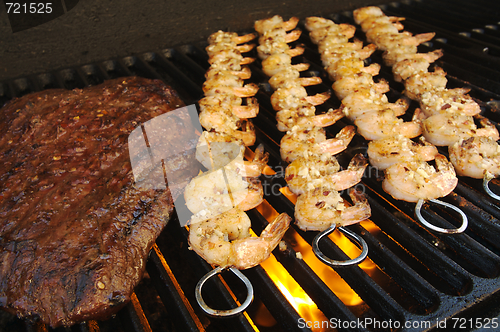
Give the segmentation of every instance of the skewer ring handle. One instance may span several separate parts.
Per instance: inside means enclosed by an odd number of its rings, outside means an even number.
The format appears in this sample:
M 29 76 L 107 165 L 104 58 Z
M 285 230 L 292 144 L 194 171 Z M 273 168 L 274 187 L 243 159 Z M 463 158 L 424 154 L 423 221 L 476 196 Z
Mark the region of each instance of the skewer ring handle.
M 214 309 L 208 306 L 204 300 L 202 296 L 202 288 L 206 281 L 212 277 L 222 272 L 225 268 L 219 266 L 214 269 L 210 271 L 201 278 L 197 284 L 195 290 L 195 296 L 198 303 L 204 312 L 211 316 L 218 317 L 227 317 L 236 315 L 246 310 L 248 306 L 252 303 L 254 295 L 254 290 L 252 285 L 249 279 L 240 271 L 234 267 L 230 267 L 229 270 L 235 274 L 245 285 L 248 292 L 247 297 L 243 303 L 239 306 L 233 309 L 225 310 Z
M 361 254 L 357 257 L 353 259 L 342 261 L 332 259 L 328 257 L 320 250 L 319 246 L 319 242 L 323 237 L 327 236 L 333 232 L 336 228 L 336 224 L 333 224 L 332 226 L 318 234 L 314 239 L 312 244 L 313 250 L 318 259 L 319 259 L 325 264 L 334 267 L 344 267 L 352 265 L 356 265 L 360 263 L 367 257 L 368 251 L 368 246 L 362 237 L 355 233 L 343 227 L 339 227 L 339 231 L 340 231 L 345 235 L 352 239 L 356 242 L 361 246 L 362 250 Z
M 491 197 L 497 200 L 500 200 L 500 196 L 491 191 L 491 190 L 489 187 L 489 182 L 495 177 L 491 175 L 489 175 L 486 171 L 485 174 L 483 178 L 483 187 L 486 193 Z
M 462 210 L 455 206 L 446 202 L 441 201 L 436 199 L 429 200 L 430 202 L 447 207 L 457 212 L 461 215 L 462 219 L 462 224 L 459 228 L 451 229 L 447 229 L 436 226 L 430 223 L 422 216 L 421 211 L 424 201 L 422 198 L 417 203 L 415 208 L 415 212 L 418 220 L 427 228 L 437 232 L 448 234 L 455 234 L 464 232 L 468 225 L 468 218 Z

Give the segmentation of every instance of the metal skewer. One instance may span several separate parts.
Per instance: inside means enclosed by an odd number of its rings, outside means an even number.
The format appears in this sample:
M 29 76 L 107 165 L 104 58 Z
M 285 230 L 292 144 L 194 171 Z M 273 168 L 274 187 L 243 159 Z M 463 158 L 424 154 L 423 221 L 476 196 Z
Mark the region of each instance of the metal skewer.
M 319 245 L 319 241 L 330 234 L 335 230 L 337 225 L 333 224 L 332 226 L 318 234 L 314 239 L 312 245 L 313 251 L 318 258 L 327 265 L 334 267 L 344 267 L 352 265 L 356 265 L 360 263 L 367 257 L 368 251 L 368 246 L 364 239 L 357 234 L 343 227 L 339 227 L 339 231 L 340 231 L 345 235 L 352 239 L 361 246 L 362 250 L 361 254 L 357 257 L 353 259 L 342 261 L 332 259 L 328 257 L 320 250 Z
M 202 277 L 197 284 L 195 290 L 195 296 L 198 303 L 204 312 L 211 316 L 218 317 L 227 317 L 236 315 L 246 310 L 248 306 L 252 303 L 254 295 L 254 290 L 252 285 L 249 279 L 242 273 L 238 269 L 231 267 L 228 269 L 235 274 L 245 285 L 248 291 L 247 297 L 243 303 L 239 306 L 235 308 L 227 310 L 214 309 L 208 306 L 204 300 L 202 296 L 202 288 L 206 281 L 212 277 L 222 272 L 225 268 L 219 266 L 209 272 Z
M 462 219 L 462 224 L 459 228 L 453 229 L 447 229 L 436 226 L 430 223 L 422 216 L 421 211 L 423 205 L 425 201 L 421 198 L 417 203 L 415 210 L 416 215 L 418 220 L 426 227 L 434 231 L 447 234 L 453 234 L 462 233 L 467 228 L 468 224 L 468 219 L 464 212 L 457 207 L 451 204 L 435 199 L 428 200 L 431 202 L 447 207 L 457 212 L 461 215 Z

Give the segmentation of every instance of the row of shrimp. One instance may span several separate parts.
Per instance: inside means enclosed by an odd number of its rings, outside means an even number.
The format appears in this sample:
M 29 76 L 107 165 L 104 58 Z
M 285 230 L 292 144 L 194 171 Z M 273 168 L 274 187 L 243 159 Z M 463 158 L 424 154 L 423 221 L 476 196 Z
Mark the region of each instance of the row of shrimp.
M 206 73 L 206 80 L 203 85 L 204 97 L 199 102 L 200 110 L 199 121 L 206 130 L 201 134 L 196 151 L 196 158 L 209 170 L 194 178 L 186 187 L 184 195 L 187 208 L 193 213 L 189 226 L 189 246 L 208 262 L 224 268 L 229 267 L 244 269 L 257 265 L 269 257 L 272 251 L 277 246 L 290 224 L 290 217 L 284 213 L 280 215 L 268 225 L 258 237 L 250 235 L 251 221 L 245 212 L 259 205 L 263 199 L 263 188 L 258 179 L 267 162 L 267 155 L 260 145 L 256 150 L 252 161 L 245 161 L 244 156 L 246 147 L 254 144 L 257 137 L 250 118 L 257 116 L 260 107 L 254 96 L 259 88 L 254 84 L 244 84 L 244 80 L 250 78 L 251 73 L 247 65 L 255 59 L 241 55 L 253 49 L 255 45 L 247 43 L 255 38 L 255 34 L 241 35 L 220 31 L 211 35 L 208 40 L 209 44 L 206 48 L 209 58 L 210 67 Z
M 400 23 L 402 18 L 386 16 L 379 7 L 366 7 L 353 12 L 356 23 L 360 24 L 368 39 L 384 52 L 383 56 L 386 63 L 392 67 L 395 80 L 404 83 L 406 96 L 420 103 L 419 117 L 422 121 L 424 137 L 433 144 L 439 146 L 448 146 L 449 157 L 458 175 L 466 176 L 474 178 L 491 178 L 500 175 L 500 147 L 497 143 L 499 136 L 497 128 L 487 119 L 479 115 L 481 108 L 468 94 L 470 89 L 462 88 L 446 89 L 447 82 L 446 73 L 442 68 L 435 66 L 433 70 L 429 71 L 430 64 L 435 61 L 443 55 L 441 49 L 426 53 L 417 53 L 417 46 L 421 43 L 428 41 L 434 37 L 434 33 L 427 33 L 414 36 L 405 31 L 399 32 L 404 28 Z M 476 120 L 480 125 L 479 129 Z
M 368 154 L 371 165 L 385 171 L 383 189 L 395 198 L 413 202 L 423 199 L 432 199 L 446 195 L 454 189 L 457 183 L 454 171 L 445 157 L 436 153 L 437 149 L 423 138 L 416 142 L 412 139 L 422 134 L 422 126 L 418 111 L 409 122 L 398 117 L 405 114 L 409 106 L 409 99 L 403 98 L 391 103 L 385 93 L 389 91 L 388 81 L 382 80 L 377 82 L 372 78 L 379 74 L 380 64 L 365 66 L 365 62 L 376 49 L 374 43 L 363 47 L 363 42 L 358 40 L 348 41 L 354 36 L 355 27 L 348 24 L 337 24 L 330 20 L 317 17 L 308 17 L 306 21 L 306 27 L 310 32 L 311 38 L 318 46 L 323 64 L 334 83 L 332 87 L 342 103 L 341 108 L 346 116 L 357 126 L 358 132 L 366 139 L 370 141 L 368 145 Z M 436 160 L 437 170 L 426 161 Z M 400 22 L 389 20 L 391 26 Z
M 319 93 L 310 97 L 305 87 L 322 83 L 321 77 L 301 77 L 301 72 L 308 69 L 309 65 L 305 63 L 292 64 L 292 58 L 302 54 L 304 49 L 299 46 L 292 48 L 287 44 L 300 38 L 301 30 L 295 29 L 299 20 L 295 17 L 285 22 L 279 15 L 271 18 L 256 21 L 254 27 L 260 36 L 257 51 L 261 59 L 264 73 L 269 76 L 269 83 L 274 91 L 271 97 L 271 103 L 276 112 L 277 126 L 280 131 L 286 132 L 280 143 L 280 151 L 282 159 L 289 163 L 285 172 L 285 179 L 291 192 L 298 196 L 295 207 L 295 221 L 299 229 L 323 231 L 334 225 L 349 225 L 369 218 L 371 214 L 370 206 L 363 195 L 352 189 L 349 193 L 354 205 L 349 207 L 338 192 L 352 187 L 360 181 L 367 165 L 366 159 L 360 154 L 353 158 L 347 169 L 341 170 L 335 155 L 346 149 L 355 134 L 355 128 L 351 126 L 344 127 L 334 138 L 327 138 L 325 128 L 343 117 L 342 111 L 331 109 L 321 114 L 316 114 L 316 106 L 322 104 L 331 96 L 327 93 Z

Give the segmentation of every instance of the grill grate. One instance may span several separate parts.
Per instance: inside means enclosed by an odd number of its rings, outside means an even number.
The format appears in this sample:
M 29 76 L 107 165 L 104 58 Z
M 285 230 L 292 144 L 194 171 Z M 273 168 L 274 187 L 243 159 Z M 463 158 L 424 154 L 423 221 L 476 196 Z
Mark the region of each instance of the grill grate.
M 498 203 L 483 194 L 480 180 L 461 178 L 456 190 L 445 200 L 460 207 L 469 216 L 469 227 L 465 233 L 451 236 L 432 234 L 412 220 L 414 204 L 393 200 L 382 189 L 375 172 L 363 180 L 372 210 L 372 220 L 380 230 L 371 233 L 358 224 L 348 227 L 364 238 L 370 248 L 369 257 L 379 268 L 373 278 L 357 266 L 340 268 L 336 271 L 364 301 L 362 305 L 348 308 L 303 260 L 298 258 L 288 237 L 288 250 L 274 252 L 276 258 L 317 305 L 327 318 L 334 318 L 344 322 L 367 318 L 390 321 L 436 322 L 445 318 L 499 314 L 493 311 L 481 312 L 485 304 L 498 306 L 497 294 L 500 290 L 500 211 Z M 242 272 L 253 282 L 257 297 L 247 313 L 228 319 L 209 318 L 199 309 L 194 298 L 195 283 L 212 268 L 187 247 L 187 231 L 179 228 L 177 221 L 172 219 L 158 240 L 147 263 L 147 275 L 138 287 L 132 301 L 116 317 L 104 322 L 86 322 L 70 328 L 60 328 L 55 331 L 252 331 L 295 331 L 309 330 L 298 325 L 300 316 L 260 266 Z M 436 31 L 436 39 L 420 49 L 442 48 L 446 55 L 436 63 L 448 72 L 448 86 L 466 86 L 471 88 L 471 95 L 479 100 L 484 114 L 499 127 L 500 79 L 500 31 L 499 15 L 500 3 L 485 0 L 467 1 L 438 0 L 395 3 L 382 7 L 387 15 L 405 16 L 405 30 L 415 33 Z M 162 80 L 176 88 L 187 105 L 202 97 L 201 85 L 208 65 L 204 45 L 187 45 L 182 47 L 137 55 L 0 82 L 0 103 L 31 92 L 52 88 L 79 88 L 100 83 L 108 79 L 133 75 Z M 270 90 L 265 76 L 256 65 L 252 65 L 252 81 L 261 85 L 258 96 L 261 112 L 254 122 L 257 128 L 257 139 L 270 154 L 269 164 L 274 170 L 286 166 L 280 159 L 278 143 L 282 135 L 275 127 L 274 112 L 269 102 Z M 207 283 L 205 298 L 209 304 L 226 308 L 236 306 L 235 299 L 245 298 L 245 288 L 229 273 L 223 273 L 221 278 L 213 278 Z M 328 90 L 329 84 L 314 46 L 304 34 L 299 41 L 307 47 L 302 61 L 311 62 L 311 69 L 305 74 L 324 76 L 325 84 L 310 88 L 312 93 Z M 424 207 L 423 215 L 439 227 L 456 227 L 459 223 L 457 217 L 437 207 Z M 3 327 L 10 331 L 46 331 L 50 329 L 37 322 L 22 321 L 8 317 Z M 276 210 L 293 215 L 293 204 L 280 192 L 272 191 L 265 198 Z M 366 141 L 356 136 L 348 150 L 339 157 L 343 166 L 355 153 L 366 149 Z M 387 79 L 393 89 L 388 96 L 396 99 L 402 90 L 402 85 L 393 81 L 390 69 L 384 66 L 380 76 Z M 255 210 L 249 212 L 254 230 L 259 233 L 268 222 Z M 277 323 L 269 328 L 254 315 L 262 309 L 263 304 Z M 348 258 L 333 242 L 327 242 L 322 249 L 329 257 Z M 263 187 L 274 188 L 287 185 L 280 176 L 263 176 Z M 338 23 L 353 23 L 349 11 L 328 16 Z M 296 230 L 310 245 L 315 233 Z M 333 98 L 320 108 L 337 108 L 341 102 Z M 335 134 L 345 123 L 342 119 L 330 131 Z M 499 192 L 499 180 L 490 183 L 493 190 Z M 370 329 L 359 327 L 339 330 L 366 331 Z M 375 54 L 371 60 L 381 63 L 380 54 Z M 423 327 L 402 330 L 427 330 Z

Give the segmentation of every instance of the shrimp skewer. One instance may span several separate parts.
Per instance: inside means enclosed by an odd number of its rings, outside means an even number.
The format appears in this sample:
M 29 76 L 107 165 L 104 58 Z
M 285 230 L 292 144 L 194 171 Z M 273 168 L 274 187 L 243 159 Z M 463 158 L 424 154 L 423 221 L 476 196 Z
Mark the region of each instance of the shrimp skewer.
M 259 237 L 252 237 L 250 233 L 251 222 L 246 213 L 236 207 L 213 218 L 192 224 L 191 223 L 189 235 L 189 246 L 209 263 L 217 265 L 223 268 L 232 267 L 239 269 L 247 269 L 256 266 L 269 257 L 271 253 L 281 240 L 289 225 L 291 218 L 285 213 L 281 214 L 266 227 Z
M 285 47 L 280 45 L 281 49 L 270 55 L 262 62 L 263 70 L 270 78 L 269 82 L 275 91 L 271 97 L 271 104 L 277 112 L 278 130 L 287 130 L 280 143 L 281 159 L 291 163 L 287 168 L 286 180 L 290 189 L 298 195 L 300 201 L 309 196 L 313 190 L 320 190 L 321 183 L 328 183 L 333 196 L 335 191 L 346 189 L 356 184 L 360 181 L 367 164 L 361 156 L 356 156 L 350 164 L 347 170 L 341 171 L 337 161 L 333 155 L 345 149 L 355 134 L 354 127 L 350 126 L 343 128 L 335 138 L 327 139 L 322 128 L 332 124 L 343 116 L 342 110 L 329 110 L 326 114 L 316 115 L 314 106 L 321 104 L 329 98 L 329 93 L 318 94 L 314 96 L 309 96 L 303 86 L 320 83 L 318 78 L 299 79 L 299 67 L 291 64 L 291 56 L 287 55 Z M 336 41 L 349 39 L 354 35 L 355 27 L 348 25 L 336 25 L 332 22 L 321 18 L 306 18 L 306 27 L 311 31 L 310 36 L 313 41 L 323 43 L 325 51 L 342 55 L 338 61 L 328 61 L 323 57 L 323 63 L 333 69 L 328 71 L 331 76 L 348 76 L 359 71 L 358 67 L 370 72 L 378 72 L 379 67 L 376 65 L 365 68 L 363 62 L 374 50 L 373 46 L 363 47 L 360 42 L 344 49 L 336 47 Z M 337 224 L 342 224 L 341 218 L 350 219 L 358 207 L 348 208 L 344 214 L 330 214 L 335 218 L 328 221 L 328 224 L 315 239 L 313 249 L 316 255 L 326 264 L 333 266 L 357 264 L 366 257 L 368 248 L 364 240 L 353 234 L 354 239 L 364 248 L 362 254 L 355 259 L 343 262 L 335 261 L 326 257 L 317 246 L 317 242 L 326 234 L 332 232 Z M 309 201 L 301 205 L 298 200 L 295 210 L 296 222 L 301 229 L 300 211 L 308 208 Z M 370 215 L 369 206 L 364 208 L 365 216 L 349 222 L 358 222 Z M 321 216 L 317 214 L 315 222 L 321 222 Z M 313 176 L 304 175 L 304 170 Z M 356 53 L 359 58 L 352 58 Z

